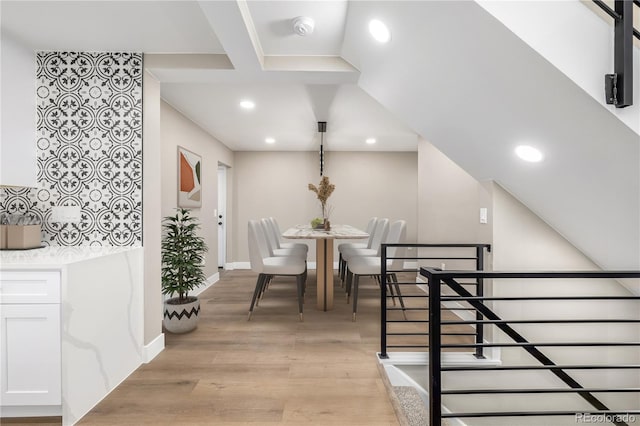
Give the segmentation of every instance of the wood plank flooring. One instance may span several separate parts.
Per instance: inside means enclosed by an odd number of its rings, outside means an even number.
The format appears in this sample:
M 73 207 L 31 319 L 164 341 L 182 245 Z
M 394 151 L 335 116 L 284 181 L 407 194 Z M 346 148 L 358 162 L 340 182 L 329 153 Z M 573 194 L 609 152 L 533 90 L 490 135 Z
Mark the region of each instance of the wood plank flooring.
M 166 334 L 166 348 L 156 359 L 140 368 L 81 420 L 82 425 L 119 424 L 243 425 L 300 425 L 313 423 L 319 425 L 398 425 L 397 420 L 385 387 L 378 372 L 375 352 L 379 350 L 379 336 L 377 287 L 373 280 L 363 278 L 361 285 L 358 322 L 351 322 L 351 305 L 347 305 L 342 291 L 337 282 L 335 310 L 327 312 L 317 311 L 315 305 L 315 273 L 310 270 L 303 323 L 298 321 L 295 282 L 292 278 L 276 278 L 253 314 L 251 321 L 247 321 L 247 313 L 256 275 L 248 271 L 231 271 L 223 273 L 220 281 L 201 295 L 202 312 L 198 328 L 189 334 L 181 335 Z

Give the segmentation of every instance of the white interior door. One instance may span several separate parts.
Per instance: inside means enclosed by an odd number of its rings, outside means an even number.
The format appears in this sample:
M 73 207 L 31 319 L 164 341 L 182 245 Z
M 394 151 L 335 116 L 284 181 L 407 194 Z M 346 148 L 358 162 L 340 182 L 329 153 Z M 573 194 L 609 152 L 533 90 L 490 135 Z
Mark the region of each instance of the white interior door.
M 227 173 L 228 167 L 219 163 L 218 168 L 218 201 L 217 218 L 216 218 L 218 226 L 218 268 L 224 268 L 226 264 L 226 258 L 227 236 L 226 227 L 227 219 L 226 221 L 227 203 Z

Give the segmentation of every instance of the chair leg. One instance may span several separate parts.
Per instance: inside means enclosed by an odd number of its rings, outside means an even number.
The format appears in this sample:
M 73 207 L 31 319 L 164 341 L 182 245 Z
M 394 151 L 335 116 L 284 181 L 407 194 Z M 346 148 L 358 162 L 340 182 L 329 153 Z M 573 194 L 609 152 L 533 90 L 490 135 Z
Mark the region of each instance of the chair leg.
M 352 321 L 355 322 L 356 320 L 357 306 L 358 296 L 359 280 L 359 276 L 355 274 L 351 274 L 353 275 L 353 308 Z
M 348 265 L 345 259 L 343 258 L 341 258 L 342 266 L 342 268 L 340 276 L 341 283 L 345 283 L 345 279 L 348 273 Z M 342 256 L 341 253 L 340 256 Z
M 297 286 L 298 301 L 299 309 L 299 316 L 301 323 L 303 320 L 303 310 L 304 278 L 304 274 L 303 274 L 296 276 Z
M 255 303 L 260 293 L 265 279 L 265 275 L 263 274 L 259 274 L 256 283 L 256 285 L 252 299 L 248 315 L 248 320 L 250 320 Z
M 350 301 L 353 277 L 353 273 L 347 269 L 349 268 L 347 266 L 346 275 L 346 300 L 348 305 Z

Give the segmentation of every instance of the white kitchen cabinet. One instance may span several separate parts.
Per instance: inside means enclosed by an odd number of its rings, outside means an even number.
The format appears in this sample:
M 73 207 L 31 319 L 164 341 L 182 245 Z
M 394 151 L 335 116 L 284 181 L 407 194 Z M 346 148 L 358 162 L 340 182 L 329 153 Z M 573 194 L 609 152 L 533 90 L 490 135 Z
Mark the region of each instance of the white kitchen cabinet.
M 61 406 L 61 374 L 60 271 L 1 271 L 0 276 L 0 401 L 1 407 L 40 406 Z

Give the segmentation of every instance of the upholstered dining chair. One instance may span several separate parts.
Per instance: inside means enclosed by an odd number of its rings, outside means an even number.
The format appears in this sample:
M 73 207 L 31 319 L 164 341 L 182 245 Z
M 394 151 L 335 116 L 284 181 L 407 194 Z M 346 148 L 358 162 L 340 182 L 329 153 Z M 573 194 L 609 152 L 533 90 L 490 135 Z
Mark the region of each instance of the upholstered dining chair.
M 303 299 L 306 282 L 306 262 L 301 256 L 271 256 L 269 252 L 268 245 L 265 233 L 259 221 L 251 220 L 248 223 L 248 238 L 250 262 L 252 271 L 258 273 L 256 284 L 250 306 L 248 316 L 248 320 L 250 320 L 257 299 L 264 291 L 269 281 L 275 276 L 296 276 L 297 291 L 299 314 L 300 321 L 303 321 Z
M 275 238 L 276 247 L 285 249 L 288 248 L 296 248 L 299 250 L 304 250 L 306 254 L 308 251 L 308 245 L 304 243 L 284 243 L 280 241 L 280 237 L 282 233 L 278 224 L 277 220 L 273 217 L 269 217 L 268 219 L 271 225 L 271 228 Z
M 352 256 L 347 263 L 347 302 L 352 291 L 353 293 L 353 309 L 352 320 L 356 321 L 357 305 L 358 301 L 359 277 L 364 276 L 371 276 L 375 277 L 380 286 L 389 284 L 392 298 L 394 297 L 393 292 L 394 285 L 402 308 L 404 308 L 404 304 L 398 283 L 394 272 L 388 273 L 386 277 L 381 277 L 381 255 L 376 256 Z M 385 242 L 389 244 L 403 243 L 406 238 L 406 221 L 402 220 L 397 220 L 390 227 L 388 237 Z M 390 247 L 387 253 L 390 260 L 387 260 L 387 267 L 389 271 L 394 271 L 401 270 L 404 262 L 404 259 L 396 259 L 393 257 L 403 257 L 404 253 L 402 248 L 394 247 Z
M 270 257 L 271 256 L 297 256 L 306 260 L 307 256 L 308 248 L 305 244 L 293 245 L 286 247 L 282 247 L 279 243 L 279 236 L 274 232 L 271 220 L 267 218 L 260 219 L 260 224 L 264 233 Z
M 387 235 L 389 231 L 389 220 L 386 218 L 382 218 L 377 220 L 375 228 L 373 232 L 373 237 L 370 248 L 351 248 L 347 247 L 342 250 L 342 258 L 346 265 L 343 269 L 341 279 L 343 281 L 345 280 L 348 267 L 349 258 L 356 256 L 380 256 L 380 247 L 382 242 L 386 241 Z
M 345 276 L 343 272 L 346 265 L 346 263 L 343 258 L 342 253 L 344 250 L 359 249 L 365 249 L 370 248 L 373 240 L 374 232 L 378 218 L 373 216 L 368 222 L 365 232 L 370 235 L 365 243 L 342 243 L 338 245 L 339 259 L 339 276 L 341 277 Z M 341 286 L 343 282 L 341 279 Z

